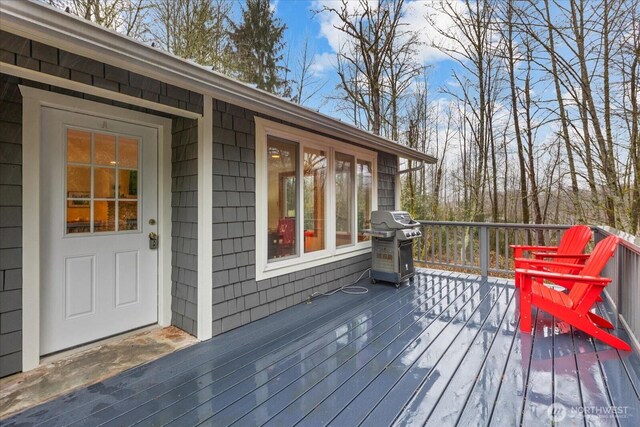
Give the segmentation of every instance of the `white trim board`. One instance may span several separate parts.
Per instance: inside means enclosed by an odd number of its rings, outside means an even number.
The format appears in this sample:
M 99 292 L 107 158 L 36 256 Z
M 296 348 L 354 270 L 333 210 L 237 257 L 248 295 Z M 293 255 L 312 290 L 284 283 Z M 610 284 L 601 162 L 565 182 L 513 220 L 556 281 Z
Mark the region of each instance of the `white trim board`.
M 23 372 L 38 367 L 40 361 L 40 189 L 39 182 L 40 178 L 41 112 L 42 107 L 49 107 L 86 114 L 89 112 L 98 116 L 158 129 L 158 164 L 158 220 L 160 236 L 166 236 L 160 244 L 158 258 L 158 324 L 162 326 L 170 326 L 171 318 L 171 127 L 171 120 L 151 115 L 20 85 L 20 90 L 23 96 L 23 122 L 30 126 L 23 126 L 23 204 L 22 208 L 23 218 L 22 230 L 23 248 L 22 343 L 22 352 Z
M 198 259 L 197 264 L 198 268 L 197 281 L 197 338 L 202 341 L 212 337 L 213 308 L 212 293 L 213 256 L 212 251 L 213 228 L 213 101 L 211 97 L 204 95 L 203 106 L 204 116 L 198 119 L 198 236 Z
M 62 88 L 80 92 L 111 100 L 114 100 L 129 104 L 178 116 L 196 119 L 201 118 L 201 114 L 196 113 L 135 97 L 117 92 L 89 85 L 71 80 L 8 64 L 0 62 L 0 73 L 2 73 Z

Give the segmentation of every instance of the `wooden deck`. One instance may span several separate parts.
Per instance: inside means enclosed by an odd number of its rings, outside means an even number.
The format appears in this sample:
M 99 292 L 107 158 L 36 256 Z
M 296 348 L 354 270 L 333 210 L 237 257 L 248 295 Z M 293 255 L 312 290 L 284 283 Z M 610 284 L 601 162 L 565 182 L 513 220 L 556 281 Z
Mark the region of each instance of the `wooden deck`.
M 409 425 L 460 426 L 479 425 L 575 425 L 640 426 L 640 359 L 637 353 L 618 352 L 563 325 L 554 325 L 554 320 L 541 312 L 536 317 L 534 335 L 520 334 L 518 327 L 517 293 L 511 281 L 422 269 L 412 284 L 403 286 L 367 285 L 371 292 L 358 296 L 339 293 L 302 304 L 73 393 L 5 420 L 1 425 L 175 425 L 304 426 Z M 597 307 L 606 318 L 612 315 L 605 305 Z M 626 341 L 630 338 L 619 328 L 616 332 Z

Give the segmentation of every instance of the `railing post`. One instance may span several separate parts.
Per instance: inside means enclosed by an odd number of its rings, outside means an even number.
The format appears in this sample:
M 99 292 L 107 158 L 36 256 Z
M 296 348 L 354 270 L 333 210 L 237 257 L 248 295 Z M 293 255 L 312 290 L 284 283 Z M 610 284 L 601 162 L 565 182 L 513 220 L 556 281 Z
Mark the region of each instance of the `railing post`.
M 479 225 L 479 250 L 481 275 L 484 277 L 488 277 L 489 257 L 489 244 L 488 227 L 485 225 Z

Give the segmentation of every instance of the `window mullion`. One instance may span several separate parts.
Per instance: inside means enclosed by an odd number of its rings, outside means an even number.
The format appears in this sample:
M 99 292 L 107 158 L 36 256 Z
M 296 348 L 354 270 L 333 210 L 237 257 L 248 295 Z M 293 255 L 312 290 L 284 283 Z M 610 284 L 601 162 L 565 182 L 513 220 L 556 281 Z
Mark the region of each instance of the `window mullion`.
M 90 233 L 94 233 L 95 229 L 94 225 L 94 221 L 95 203 L 94 198 L 95 190 L 94 192 L 95 182 L 95 177 L 94 179 L 95 171 L 94 159 L 95 153 L 95 133 L 91 131 L 90 163 L 91 173 L 90 177 L 91 181 L 90 202 Z
M 304 148 L 303 144 L 299 142 L 298 145 L 298 154 L 297 158 L 298 162 L 297 180 L 298 190 L 296 220 L 296 235 L 297 255 L 301 258 L 304 254 L 304 177 Z
M 326 182 L 327 190 L 325 196 L 325 216 L 326 220 L 325 235 L 326 248 L 334 255 L 337 246 L 336 241 L 336 216 L 336 195 L 335 178 L 336 174 L 335 163 L 335 150 L 330 147 L 327 150 L 328 157 L 327 162 L 327 174 L 325 184 Z
M 351 207 L 352 209 L 352 245 L 357 245 L 358 241 L 358 196 L 359 198 L 358 189 L 358 157 L 354 154 L 353 181 L 353 191 L 354 199 Z

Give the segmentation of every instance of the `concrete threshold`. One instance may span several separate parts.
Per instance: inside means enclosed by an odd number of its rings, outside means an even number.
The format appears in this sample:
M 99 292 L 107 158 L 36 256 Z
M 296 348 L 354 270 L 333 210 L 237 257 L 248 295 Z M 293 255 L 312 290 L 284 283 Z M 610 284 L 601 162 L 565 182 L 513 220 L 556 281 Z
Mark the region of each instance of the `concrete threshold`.
M 0 379 L 0 419 L 48 401 L 77 389 L 99 382 L 134 367 L 150 362 L 168 354 L 196 343 L 196 338 L 177 328 L 152 326 L 107 339 L 42 359 L 41 366 L 33 370 Z

